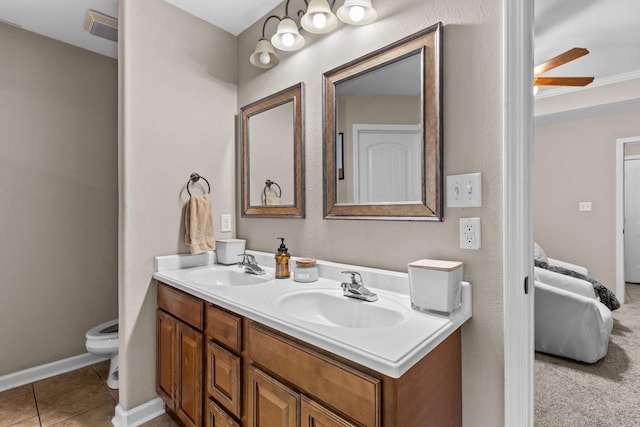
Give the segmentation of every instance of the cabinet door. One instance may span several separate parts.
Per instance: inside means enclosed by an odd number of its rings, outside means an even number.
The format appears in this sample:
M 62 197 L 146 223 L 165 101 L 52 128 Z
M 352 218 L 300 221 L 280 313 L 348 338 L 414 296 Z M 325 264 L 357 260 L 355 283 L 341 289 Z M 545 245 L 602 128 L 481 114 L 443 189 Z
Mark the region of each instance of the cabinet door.
M 206 358 L 207 362 L 207 376 L 206 385 L 207 393 L 217 401 L 221 405 L 238 418 L 240 417 L 241 403 L 241 361 L 240 357 L 226 350 L 210 340 L 207 344 L 207 353 Z
M 249 427 L 298 427 L 299 401 L 299 394 L 285 386 L 253 366 L 249 366 L 248 372 L 249 394 Z
M 314 401 L 303 395 L 301 399 L 301 427 L 356 427 L 356 425 L 346 420 Z
M 174 409 L 174 394 L 173 390 L 174 380 L 174 357 L 175 325 L 176 321 L 174 318 L 158 308 L 157 312 L 156 333 L 156 342 L 157 346 L 156 359 L 156 392 L 163 400 L 169 409 Z
M 208 399 L 206 408 L 205 427 L 240 427 L 240 425 L 212 400 Z
M 202 423 L 202 414 L 203 404 L 202 400 L 203 390 L 202 384 L 203 376 L 203 334 L 197 330 L 182 322 L 176 321 L 176 377 L 175 413 L 183 422 L 187 426 L 195 426 L 200 427 Z

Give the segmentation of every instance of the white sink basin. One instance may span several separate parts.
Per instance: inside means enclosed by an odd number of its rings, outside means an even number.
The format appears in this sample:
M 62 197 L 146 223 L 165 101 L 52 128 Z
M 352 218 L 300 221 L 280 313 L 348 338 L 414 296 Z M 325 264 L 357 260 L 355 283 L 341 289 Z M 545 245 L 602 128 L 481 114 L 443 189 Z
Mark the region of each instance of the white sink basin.
M 241 269 L 236 267 L 230 268 L 225 268 L 214 267 L 206 269 L 191 272 L 187 274 L 187 279 L 195 284 L 211 286 L 242 286 L 262 284 L 273 278 L 268 274 L 262 275 L 254 275 L 246 273 Z
M 409 309 L 398 303 L 382 298 L 375 302 L 367 302 L 343 296 L 342 290 L 328 289 L 317 290 L 312 289 L 289 292 L 277 298 L 276 303 L 278 307 L 284 314 L 306 322 L 322 325 L 349 328 L 381 328 L 393 326 L 403 321 L 406 317 Z

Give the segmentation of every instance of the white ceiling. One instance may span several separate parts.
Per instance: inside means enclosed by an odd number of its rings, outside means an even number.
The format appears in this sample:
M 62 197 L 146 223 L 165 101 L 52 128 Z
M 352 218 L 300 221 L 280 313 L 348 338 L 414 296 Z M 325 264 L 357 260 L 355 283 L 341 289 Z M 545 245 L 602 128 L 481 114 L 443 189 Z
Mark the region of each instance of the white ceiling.
M 640 78 L 640 0 L 535 0 L 535 41 L 534 64 L 539 64 L 573 47 L 588 48 L 590 54 L 545 73 L 544 76 L 596 76 L 592 86 L 629 78 Z M 541 87 L 538 96 L 558 91 L 558 89 Z
M 91 35 L 82 28 L 87 9 L 92 9 L 110 16 L 118 18 L 118 0 L 0 0 L 0 22 L 9 23 L 33 32 L 117 59 L 117 43 Z M 165 0 L 168 2 L 232 34 L 238 35 L 284 0 Z
M 596 76 L 595 85 L 623 78 L 640 77 L 640 0 L 535 0 L 536 16 L 535 54 L 534 63 L 539 64 L 573 47 L 584 47 L 590 50 L 590 54 L 544 74 L 551 76 Z M 93 9 L 111 16 L 117 17 L 118 0 L 0 0 L 0 21 L 9 22 L 31 31 L 112 57 L 117 57 L 117 44 L 85 32 L 82 25 L 86 9 Z M 284 0 L 165 0 L 237 36 Z M 541 88 L 539 95 L 551 94 L 559 89 Z

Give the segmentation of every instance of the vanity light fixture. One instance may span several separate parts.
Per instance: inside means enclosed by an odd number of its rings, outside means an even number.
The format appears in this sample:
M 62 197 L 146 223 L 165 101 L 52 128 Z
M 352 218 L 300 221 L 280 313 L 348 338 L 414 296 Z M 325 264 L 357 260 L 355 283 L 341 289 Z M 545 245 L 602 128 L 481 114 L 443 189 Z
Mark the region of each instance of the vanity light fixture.
M 251 64 L 257 67 L 266 69 L 271 68 L 279 64 L 280 59 L 270 41 L 265 38 L 265 31 L 267 23 L 272 17 L 279 20 L 281 19 L 273 14 L 264 21 L 262 31 L 262 37 L 258 42 L 254 51 L 250 57 Z
M 330 5 L 329 0 L 303 0 L 307 10 L 300 10 L 294 15 L 300 18 L 300 25 L 305 31 L 315 34 L 322 34 L 327 33 L 335 29 L 338 23 L 338 19 L 347 24 L 354 25 L 365 25 L 374 21 L 377 17 L 377 13 L 372 5 L 371 0 L 345 0 L 344 4 L 337 11 L 337 16 L 332 11 L 337 0 L 332 0 Z M 293 51 L 301 49 L 306 43 L 298 25 L 289 13 L 289 4 L 291 0 L 287 0 L 285 7 L 285 17 L 281 18 L 275 15 L 271 15 L 264 21 L 261 38 L 258 42 L 254 51 L 250 57 L 251 64 L 260 68 L 271 68 L 277 65 L 280 60 L 274 48 L 284 51 Z M 266 23 L 272 18 L 277 18 L 279 22 L 276 33 L 271 37 L 270 42 L 265 36 Z

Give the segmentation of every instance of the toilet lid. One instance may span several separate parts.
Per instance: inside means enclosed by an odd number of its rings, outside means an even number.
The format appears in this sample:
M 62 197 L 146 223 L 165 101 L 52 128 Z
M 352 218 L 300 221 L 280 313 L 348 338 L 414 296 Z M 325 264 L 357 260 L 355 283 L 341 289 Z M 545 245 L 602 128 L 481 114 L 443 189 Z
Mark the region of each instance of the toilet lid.
M 103 323 L 89 330 L 86 334 L 86 339 L 96 340 L 117 339 L 118 337 L 118 318 L 110 321 Z

